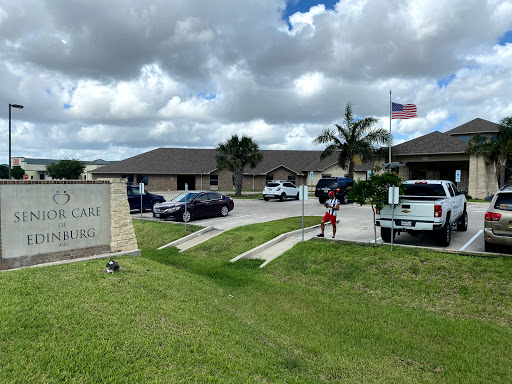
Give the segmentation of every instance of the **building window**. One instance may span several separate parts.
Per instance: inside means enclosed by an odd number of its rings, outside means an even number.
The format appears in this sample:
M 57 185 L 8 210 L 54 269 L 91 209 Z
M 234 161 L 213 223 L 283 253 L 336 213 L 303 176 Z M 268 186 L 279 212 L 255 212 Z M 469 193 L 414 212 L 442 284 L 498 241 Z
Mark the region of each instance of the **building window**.
M 218 175 L 210 175 L 210 185 L 213 186 L 217 186 L 218 184 Z
M 268 175 L 267 173 L 266 178 L 266 182 L 274 180 L 274 176 L 272 175 Z
M 137 184 L 142 183 L 144 183 L 144 185 L 148 185 L 148 175 L 137 175 Z
M 326 178 L 331 177 L 333 176 L 330 174 L 322 174 L 322 178 Z
M 44 172 L 40 172 L 39 175 L 39 179 L 41 180 L 45 180 L 45 174 Z
M 289 181 L 294 184 L 296 183 L 296 175 L 290 175 L 292 176 L 288 176 L 288 181 Z

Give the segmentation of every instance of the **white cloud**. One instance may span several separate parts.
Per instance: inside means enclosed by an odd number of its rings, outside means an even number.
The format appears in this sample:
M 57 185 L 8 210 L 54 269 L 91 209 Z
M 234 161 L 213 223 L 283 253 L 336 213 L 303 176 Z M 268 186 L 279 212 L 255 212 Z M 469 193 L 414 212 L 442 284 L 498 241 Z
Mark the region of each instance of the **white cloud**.
M 512 113 L 512 44 L 497 45 L 498 40 L 512 29 L 512 1 L 508 0 L 414 0 L 408 1 L 351 0 L 339 1 L 331 11 L 321 4 L 282 20 L 286 0 L 208 2 L 197 0 L 163 2 L 159 0 L 113 0 L 107 7 L 103 1 L 69 2 L 27 0 L 20 3 L 4 3 L 0 8 L 0 42 L 4 48 L 0 53 L 0 98 L 4 105 L 15 103 L 25 105 L 24 109 L 15 113 L 16 125 L 25 131 L 12 143 L 15 151 L 31 157 L 50 157 L 78 154 L 92 158 L 119 159 L 161 146 L 194 146 L 211 148 L 234 133 L 245 133 L 254 137 L 262 148 L 297 149 L 322 149 L 311 143 L 324 129 L 341 120 L 346 103 L 352 102 L 356 116 L 377 116 L 381 127 L 389 128 L 389 89 L 394 102 L 417 104 L 419 119 L 393 121 L 393 131 L 398 141 L 439 129 L 446 130 L 478 117 L 496 122 Z M 5 133 L 7 121 L 0 120 L 0 130 Z M 7 150 L 0 148 L 0 157 L 7 159 Z M 442 79 L 451 79 L 441 88 L 437 82 Z

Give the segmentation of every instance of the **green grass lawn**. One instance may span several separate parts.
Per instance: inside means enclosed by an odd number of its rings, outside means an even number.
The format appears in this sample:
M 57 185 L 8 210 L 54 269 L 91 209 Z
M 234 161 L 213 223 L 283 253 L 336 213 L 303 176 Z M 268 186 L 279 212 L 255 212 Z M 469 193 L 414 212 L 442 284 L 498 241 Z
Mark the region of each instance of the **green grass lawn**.
M 129 383 L 211 382 L 224 383 L 506 383 L 512 379 L 512 258 L 482 258 L 432 252 L 421 249 L 360 246 L 324 240 L 300 243 L 261 270 L 258 259 L 229 263 L 231 258 L 284 232 L 301 227 L 300 217 L 232 229 L 183 253 L 171 247 L 158 252 L 152 248 L 150 231 L 144 235 L 143 257 L 119 257 L 120 271 L 113 275 L 105 273 L 106 259 L 40 268 L 32 268 L 0 273 L 0 382 L 13 383 Z M 318 217 L 306 217 L 306 225 L 318 224 Z M 165 226 L 183 231 L 183 227 L 155 222 L 156 227 Z M 150 226 L 136 226 L 137 235 Z

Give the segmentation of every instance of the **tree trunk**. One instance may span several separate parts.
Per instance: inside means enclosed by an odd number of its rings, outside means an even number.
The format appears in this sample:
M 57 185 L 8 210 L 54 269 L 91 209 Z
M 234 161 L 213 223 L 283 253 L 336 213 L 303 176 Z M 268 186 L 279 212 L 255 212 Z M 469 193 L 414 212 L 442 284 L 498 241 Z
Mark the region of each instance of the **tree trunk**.
M 243 168 L 239 168 L 234 171 L 234 177 L 235 195 L 237 196 L 241 196 L 242 192 L 243 176 Z
M 348 166 L 348 176 L 350 179 L 354 179 L 354 163 L 353 161 L 349 161 Z

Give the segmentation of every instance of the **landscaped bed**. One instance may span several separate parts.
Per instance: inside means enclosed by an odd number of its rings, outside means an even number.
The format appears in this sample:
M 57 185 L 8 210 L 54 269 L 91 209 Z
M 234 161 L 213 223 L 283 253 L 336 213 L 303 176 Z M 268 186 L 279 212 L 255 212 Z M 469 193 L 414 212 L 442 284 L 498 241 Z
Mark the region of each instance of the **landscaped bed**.
M 0 382 L 18 383 L 37 382 L 123 383 L 132 382 L 305 383 L 332 382 L 355 383 L 438 382 L 469 383 L 505 383 L 512 377 L 512 283 L 512 259 L 470 257 L 411 248 L 360 246 L 325 240 L 317 240 L 300 243 L 262 269 L 258 268 L 262 261 L 248 260 L 230 263 L 231 258 L 282 233 L 301 228 L 300 217 L 232 229 L 180 254 L 174 247 L 156 251 L 161 241 L 152 242 L 150 232 L 144 235 L 142 257 L 119 257 L 120 270 L 114 274 L 104 272 L 107 259 L 0 273 Z M 318 217 L 306 217 L 305 226 L 317 224 Z M 183 231 L 183 226 L 166 223 L 153 223 Z

